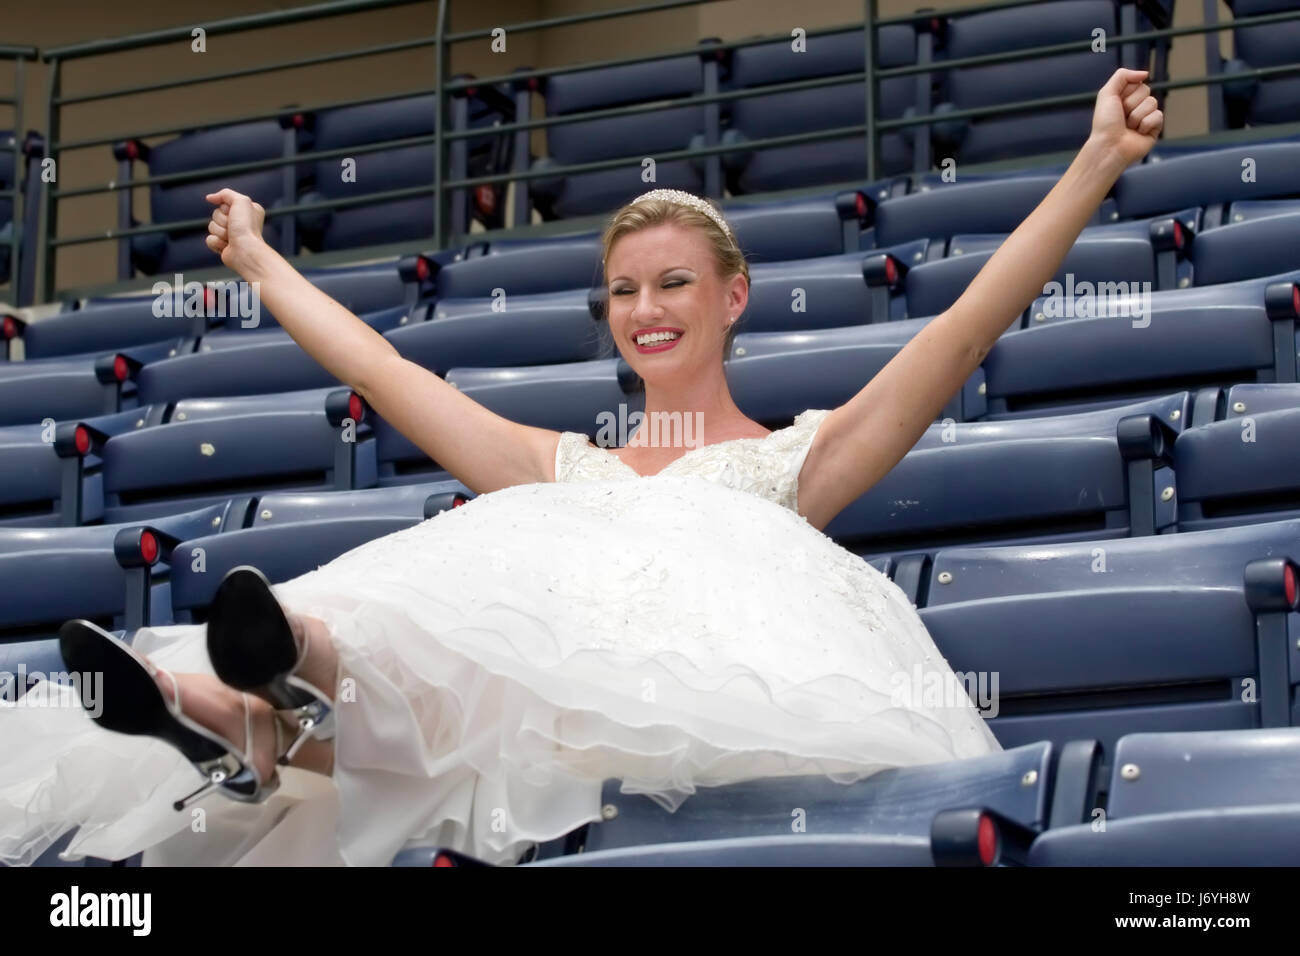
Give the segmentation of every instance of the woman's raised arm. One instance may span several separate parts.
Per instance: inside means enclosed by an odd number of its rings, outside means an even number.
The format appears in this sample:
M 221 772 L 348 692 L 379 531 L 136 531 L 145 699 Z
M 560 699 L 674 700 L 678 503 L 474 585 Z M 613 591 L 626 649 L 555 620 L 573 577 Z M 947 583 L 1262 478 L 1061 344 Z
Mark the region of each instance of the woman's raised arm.
M 336 301 L 315 287 L 262 239 L 263 208 L 230 188 L 205 197 L 215 206 L 206 243 L 223 261 L 254 287 L 261 304 L 270 310 L 290 336 L 331 374 L 357 391 L 376 412 L 470 489 L 480 494 L 518 484 L 553 480 L 553 459 L 559 438 L 557 431 L 519 424 L 494 413 L 422 367 L 402 357 L 385 338 Z
M 1058 270 L 1074 242 L 1126 166 L 1146 156 L 1160 133 L 1164 119 L 1144 80 L 1147 72 L 1119 69 L 1097 95 L 1091 135 L 1065 173 L 1038 206 L 1002 244 L 954 304 L 928 324 L 852 399 L 830 413 L 820 427 L 799 477 L 799 510 L 819 529 L 889 472 L 921 437 L 951 397 L 974 372 L 998 338 L 1038 295 Z

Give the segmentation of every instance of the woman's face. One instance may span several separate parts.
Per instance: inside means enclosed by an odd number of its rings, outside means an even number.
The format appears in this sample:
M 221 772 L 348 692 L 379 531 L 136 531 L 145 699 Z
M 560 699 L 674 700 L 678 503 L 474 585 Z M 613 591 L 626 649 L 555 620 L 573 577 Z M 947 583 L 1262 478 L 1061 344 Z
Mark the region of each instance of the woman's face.
M 724 338 L 731 317 L 740 315 L 747 300 L 747 285 L 742 275 L 720 279 L 709 240 L 700 230 L 673 224 L 661 224 L 631 233 L 616 241 L 606 264 L 609 326 L 622 356 L 645 381 L 667 384 L 688 380 L 715 363 L 720 363 Z

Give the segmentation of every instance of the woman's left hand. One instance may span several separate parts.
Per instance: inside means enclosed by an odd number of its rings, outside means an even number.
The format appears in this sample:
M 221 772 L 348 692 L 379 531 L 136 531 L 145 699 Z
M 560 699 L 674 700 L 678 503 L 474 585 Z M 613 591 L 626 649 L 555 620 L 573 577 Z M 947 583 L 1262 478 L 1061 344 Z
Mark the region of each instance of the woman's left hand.
M 1145 81 L 1149 71 L 1122 69 L 1116 71 L 1099 92 L 1096 101 L 1091 138 L 1100 144 L 1115 151 L 1127 164 L 1139 161 L 1146 156 L 1155 143 L 1163 127 L 1163 114 Z

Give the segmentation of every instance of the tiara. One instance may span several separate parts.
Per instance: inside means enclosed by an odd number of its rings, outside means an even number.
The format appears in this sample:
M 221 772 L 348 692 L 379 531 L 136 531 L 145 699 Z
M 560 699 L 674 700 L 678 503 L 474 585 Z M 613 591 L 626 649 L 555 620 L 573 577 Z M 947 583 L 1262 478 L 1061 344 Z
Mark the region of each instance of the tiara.
M 660 188 L 645 193 L 633 200 L 631 204 L 652 200 L 662 200 L 686 206 L 706 215 L 717 225 L 724 234 L 734 242 L 734 237 L 728 225 L 723 218 L 711 204 L 699 197 L 684 190 Z

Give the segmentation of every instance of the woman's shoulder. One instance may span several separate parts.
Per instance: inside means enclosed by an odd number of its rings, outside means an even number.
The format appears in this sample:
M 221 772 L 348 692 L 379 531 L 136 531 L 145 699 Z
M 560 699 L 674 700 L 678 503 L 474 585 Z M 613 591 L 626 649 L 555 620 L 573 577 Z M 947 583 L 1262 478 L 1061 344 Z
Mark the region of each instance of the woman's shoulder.
M 813 408 L 804 411 L 795 416 L 791 424 L 772 433 L 773 438 L 779 436 L 782 441 L 789 442 L 798 442 L 809 438 L 832 409 Z

